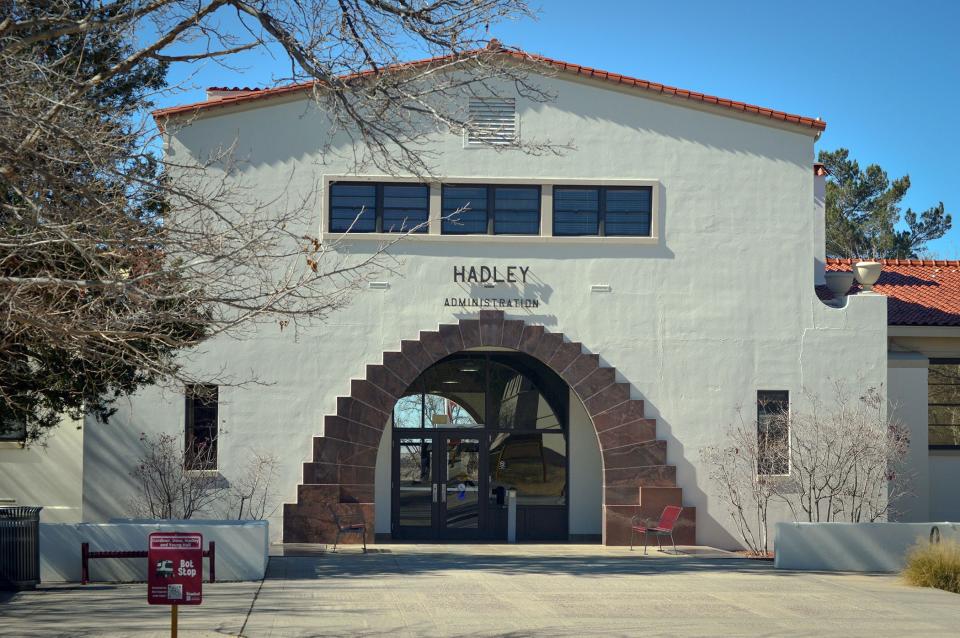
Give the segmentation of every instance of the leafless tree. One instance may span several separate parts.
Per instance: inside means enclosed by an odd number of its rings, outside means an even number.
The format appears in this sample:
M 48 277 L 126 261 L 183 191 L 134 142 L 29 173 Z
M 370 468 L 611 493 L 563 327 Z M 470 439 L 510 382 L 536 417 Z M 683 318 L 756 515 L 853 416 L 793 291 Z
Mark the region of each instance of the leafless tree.
M 224 516 L 228 518 L 262 520 L 273 515 L 278 507 L 272 491 L 278 463 L 276 455 L 252 452 L 240 474 L 230 481 Z
M 738 420 L 726 428 L 722 444 L 701 449 L 701 458 L 708 469 L 707 479 L 720 503 L 725 507 L 748 551 L 754 555 L 765 556 L 770 552 L 769 515 L 771 504 L 780 500 L 782 496 L 783 483 L 781 477 L 771 472 L 779 460 L 788 456 L 788 441 L 786 437 L 765 435 L 757 420 L 745 418 L 742 409 L 738 409 Z
M 766 414 L 763 421 L 744 418 L 742 411 L 738 410 L 739 421 L 725 430 L 722 443 L 701 449 L 701 457 L 708 469 L 708 481 L 718 499 L 726 508 L 748 551 L 766 555 L 769 545 L 769 517 L 771 504 L 782 503 L 790 510 L 793 519 L 811 522 L 871 522 L 886 519 L 895 514 L 897 501 L 910 493 L 910 476 L 906 461 L 909 445 L 908 430 L 896 419 L 889 416 L 883 389 L 836 381 L 828 400 L 813 392 L 804 392 L 797 408 Z
M 200 513 L 208 512 L 227 492 L 228 484 L 216 470 L 208 470 L 211 466 L 215 467 L 214 445 L 200 444 L 187 450 L 179 437 L 165 433 L 152 435 L 142 434 L 140 439 L 145 449 L 131 474 L 138 487 L 137 495 L 130 504 L 131 513 L 137 517 L 156 519 L 189 519 Z
M 346 136 L 355 170 L 371 166 L 394 174 L 427 175 L 433 167 L 431 139 L 479 131 L 468 115 L 468 98 L 496 95 L 505 85 L 518 96 L 540 101 L 552 98 L 528 78 L 533 60 L 486 39 L 489 24 L 529 16 L 524 0 L 50 0 L 39 4 L 7 0 L 0 22 L 0 362 L 0 407 L 29 424 L 31 436 L 54 424 L 64 410 L 78 416 L 85 409 L 107 419 L 111 396 L 128 394 L 145 383 L 239 383 L 238 378 L 194 379 L 182 366 L 182 353 L 219 334 L 242 336 L 266 324 L 285 330 L 320 321 L 346 305 L 369 278 L 395 266 L 388 254 L 393 241 L 360 255 L 316 236 L 317 192 L 293 194 L 281 184 L 268 196 L 236 179 L 244 164 L 228 141 L 205 156 L 182 159 L 156 155 L 158 130 L 144 114 L 155 92 L 172 90 L 161 81 L 168 65 L 210 60 L 226 65 L 240 52 L 257 49 L 285 56 L 289 71 L 277 82 L 297 82 L 329 124 L 328 138 Z M 492 146 L 528 153 L 559 153 L 567 146 L 548 140 L 526 139 Z M 158 122 L 168 131 L 191 123 L 190 114 Z M 431 57 L 426 63 L 404 63 L 413 50 Z M 317 149 L 319 158 L 339 151 L 327 145 Z
M 243 466 L 236 469 L 228 480 L 217 468 L 217 456 L 218 440 L 206 440 L 185 444 L 176 436 L 168 433 L 142 434 L 140 439 L 145 449 L 131 474 L 138 488 L 136 495 L 129 504 L 129 509 L 135 517 L 158 519 L 190 519 L 199 515 L 241 520 L 261 520 L 272 515 L 277 507 L 273 490 L 278 460 L 273 454 L 252 452 Z
M 802 518 L 812 522 L 844 521 L 851 522 L 871 522 L 886 519 L 896 513 L 897 501 L 910 493 L 911 479 L 906 462 L 909 446 L 909 431 L 896 418 L 889 416 L 883 388 L 869 387 L 862 391 L 844 382 L 835 382 L 831 396 L 826 401 L 815 394 L 807 394 L 809 409 L 799 411 L 790 418 L 791 487 L 788 500 Z

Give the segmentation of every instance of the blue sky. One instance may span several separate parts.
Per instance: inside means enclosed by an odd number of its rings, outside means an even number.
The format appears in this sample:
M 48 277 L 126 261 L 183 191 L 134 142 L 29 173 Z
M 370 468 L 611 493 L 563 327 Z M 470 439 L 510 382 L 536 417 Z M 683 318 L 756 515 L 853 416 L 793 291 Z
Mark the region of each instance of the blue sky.
M 539 3 L 539 20 L 492 25 L 489 33 L 507 44 L 559 59 L 826 120 L 828 127 L 816 148 L 846 147 L 861 164 L 878 163 L 893 177 L 909 173 L 913 185 L 903 203 L 919 212 L 942 200 L 955 218 L 955 229 L 928 247 L 937 258 L 960 258 L 960 163 L 957 159 L 960 141 L 960 2 L 954 0 L 805 2 L 662 0 L 554 0 Z M 196 88 L 160 104 L 165 105 L 203 99 L 202 88 L 208 85 L 270 85 L 273 77 L 284 74 L 283 61 L 262 55 L 243 58 L 243 69 L 229 70 L 209 63 L 189 79 Z M 180 80 L 185 70 L 181 65 L 169 79 Z

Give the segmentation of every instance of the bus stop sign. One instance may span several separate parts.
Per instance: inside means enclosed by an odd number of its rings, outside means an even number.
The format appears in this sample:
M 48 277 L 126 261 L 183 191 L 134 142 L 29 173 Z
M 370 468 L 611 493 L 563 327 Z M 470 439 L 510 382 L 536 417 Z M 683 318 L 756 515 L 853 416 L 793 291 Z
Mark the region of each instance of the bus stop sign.
M 166 605 L 199 605 L 202 601 L 202 568 L 203 562 L 202 535 L 198 533 L 172 532 L 154 532 L 149 535 L 148 562 L 148 603 Z

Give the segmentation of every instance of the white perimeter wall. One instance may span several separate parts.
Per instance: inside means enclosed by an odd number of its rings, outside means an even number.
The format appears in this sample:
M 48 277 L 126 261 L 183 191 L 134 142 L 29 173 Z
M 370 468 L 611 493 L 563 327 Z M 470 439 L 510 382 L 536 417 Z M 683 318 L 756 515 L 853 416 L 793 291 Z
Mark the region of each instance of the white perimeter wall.
M 775 531 L 775 568 L 782 569 L 824 571 L 893 572 L 903 569 L 908 551 L 916 544 L 929 542 L 931 530 L 934 526 L 939 530 L 941 540 L 960 541 L 960 524 L 946 522 L 933 523 L 777 523 Z
M 553 104 L 518 103 L 523 137 L 572 144 L 576 147 L 559 157 L 463 148 L 459 135 L 436 136 L 437 172 L 452 183 L 459 177 L 541 180 L 648 179 L 659 183 L 661 236 L 654 244 L 544 238 L 511 242 L 492 237 L 457 239 L 410 239 L 394 247 L 395 272 L 376 276 L 389 287 L 359 292 L 351 306 L 321 325 L 294 330 L 263 325 L 250 339 L 214 339 L 186 363 L 200 374 L 258 378 L 268 385 L 221 390 L 220 472 L 230 481 L 253 450 L 272 453 L 282 460 L 276 487 L 279 501 L 294 502 L 303 462 L 311 459 L 313 435 L 322 434 L 323 415 L 335 412 L 336 396 L 349 394 L 350 379 L 363 377 L 366 364 L 380 362 L 384 350 L 398 350 L 401 341 L 476 312 L 443 306 L 446 297 L 519 297 L 539 299 L 538 309 L 508 310 L 506 316 L 540 324 L 580 342 L 619 372 L 658 423 L 658 437 L 665 440 L 687 506 L 697 506 L 698 542 L 724 547 L 737 546 L 735 530 L 723 511 L 715 507 L 698 455 L 701 447 L 719 442 L 721 427 L 735 419 L 737 406 L 753 406 L 757 389 L 786 389 L 798 401 L 803 388 L 827 395 L 832 379 L 842 378 L 878 387 L 886 381 L 886 299 L 880 295 L 851 297 L 844 309 L 824 306 L 814 295 L 812 272 L 816 260 L 812 136 L 762 121 L 681 106 L 689 102 L 654 99 L 610 85 L 554 77 L 541 80 L 559 96 Z M 344 175 L 351 166 L 334 154 L 319 155 L 327 128 L 322 116 L 303 100 L 244 110 L 221 109 L 174 134 L 167 149 L 175 161 L 186 161 L 233 143 L 244 162 L 234 177 L 267 202 L 289 187 L 287 201 L 309 200 L 317 211 L 302 230 L 317 235 L 323 204 L 316 189 L 325 175 Z M 85 442 L 84 517 L 95 522 L 122 514 L 133 493 L 128 476 L 139 451 L 140 432 L 183 432 L 183 396 L 150 388 L 123 403 L 109 425 L 88 423 Z M 528 284 L 485 289 L 452 282 L 454 266 L 529 266 Z M 595 530 L 595 507 L 571 494 L 571 529 Z M 369 253 L 377 244 L 358 237 L 340 252 L 347 259 Z M 271 519 L 274 538 L 280 537 L 282 510 Z M 609 286 L 610 292 L 590 292 L 594 283 Z M 333 150 L 353 155 L 336 139 Z

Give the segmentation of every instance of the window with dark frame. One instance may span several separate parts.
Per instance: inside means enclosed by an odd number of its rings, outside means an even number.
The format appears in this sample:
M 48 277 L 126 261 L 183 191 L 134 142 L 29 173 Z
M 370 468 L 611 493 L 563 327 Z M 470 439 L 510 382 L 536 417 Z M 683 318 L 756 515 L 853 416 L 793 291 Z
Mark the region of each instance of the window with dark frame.
M 553 235 L 558 236 L 633 236 L 650 237 L 652 230 L 652 187 L 603 187 L 557 186 L 553 188 Z
M 216 470 L 218 466 L 217 450 L 218 428 L 218 412 L 219 394 L 217 385 L 193 385 L 186 388 L 185 464 L 188 469 L 197 470 Z
M 539 186 L 508 185 L 443 185 L 442 190 L 442 215 L 441 233 L 456 235 L 477 234 L 540 235 L 540 212 L 541 190 Z
M 758 439 L 757 474 L 763 476 L 779 476 L 790 475 L 789 437 L 789 391 L 764 391 L 757 391 L 757 435 Z
M 383 233 L 404 232 L 426 233 L 429 214 L 429 188 L 426 184 L 407 183 L 338 182 L 330 185 L 329 194 L 329 228 L 331 232 Z
M 928 368 L 928 447 L 931 449 L 960 450 L 960 359 L 931 359 Z
M 0 405 L 0 442 L 4 442 L 25 443 L 27 436 L 27 428 L 25 419 L 16 419 L 6 405 Z

